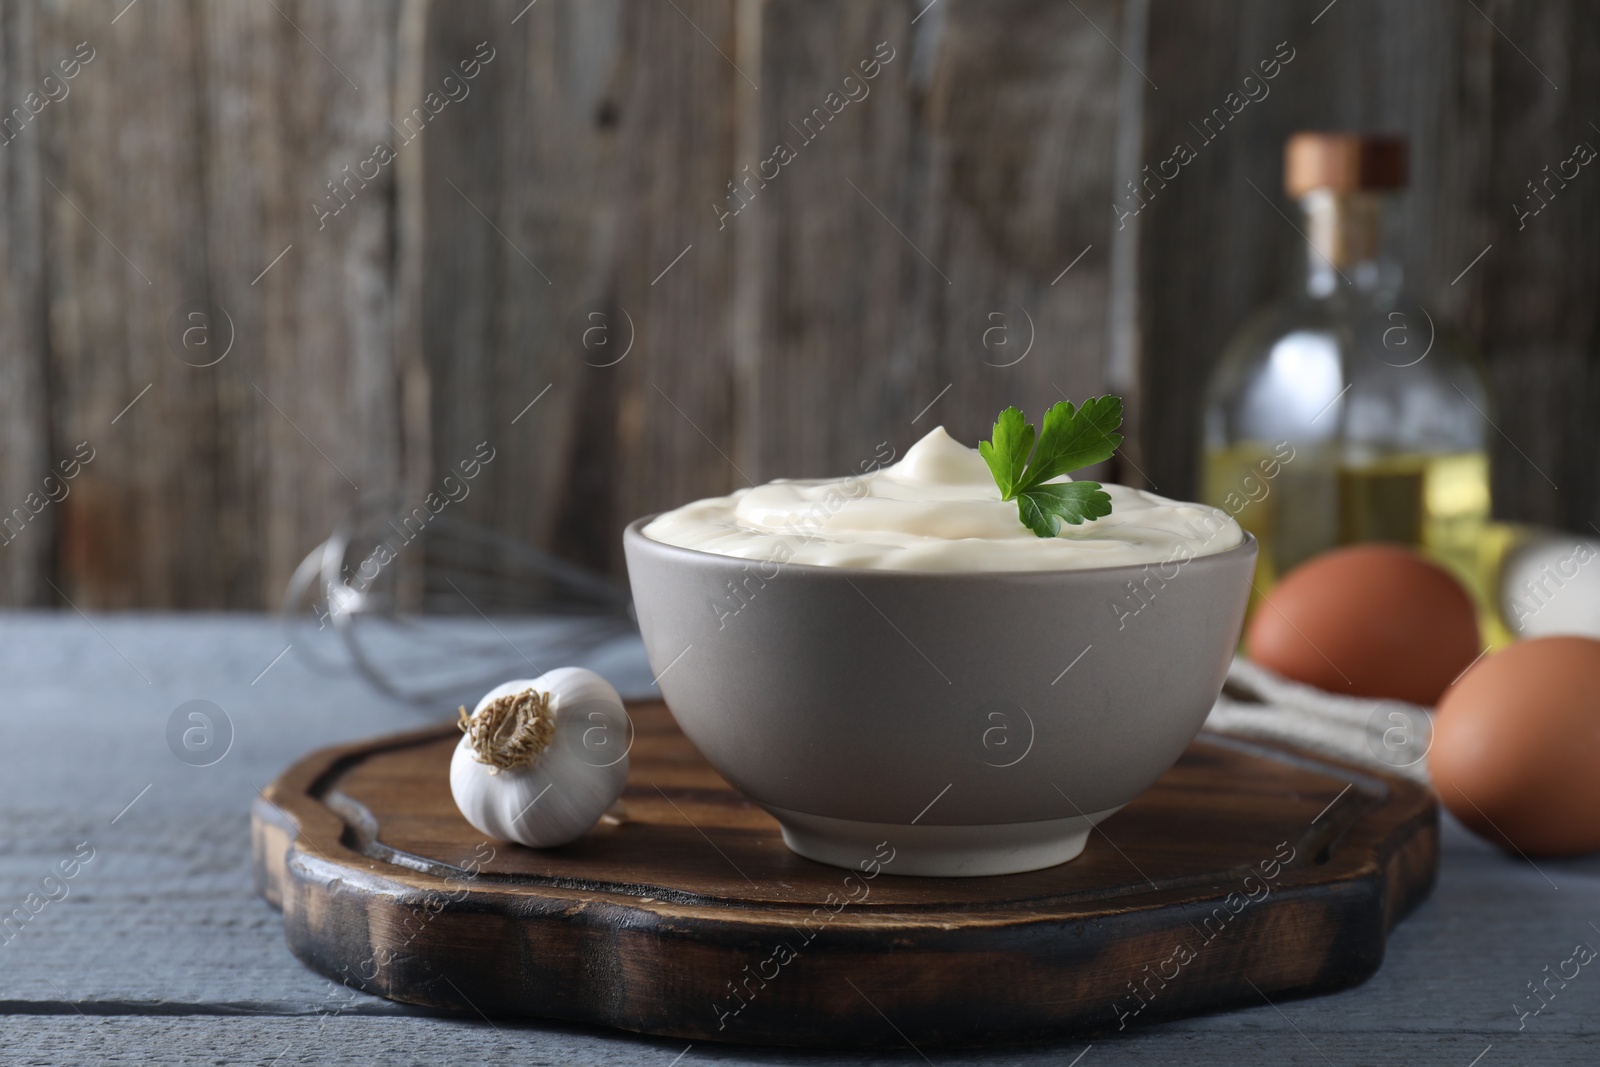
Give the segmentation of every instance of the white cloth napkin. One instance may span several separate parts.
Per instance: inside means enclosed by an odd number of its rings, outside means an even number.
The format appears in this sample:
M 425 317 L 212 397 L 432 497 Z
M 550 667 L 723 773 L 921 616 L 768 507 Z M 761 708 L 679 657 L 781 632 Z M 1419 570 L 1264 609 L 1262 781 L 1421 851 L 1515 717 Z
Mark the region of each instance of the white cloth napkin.
M 1224 688 L 1206 722 L 1204 728 L 1221 733 L 1279 741 L 1332 757 L 1428 783 L 1425 757 L 1432 740 L 1432 709 L 1396 700 L 1341 696 L 1285 679 L 1244 658 L 1234 658 Z

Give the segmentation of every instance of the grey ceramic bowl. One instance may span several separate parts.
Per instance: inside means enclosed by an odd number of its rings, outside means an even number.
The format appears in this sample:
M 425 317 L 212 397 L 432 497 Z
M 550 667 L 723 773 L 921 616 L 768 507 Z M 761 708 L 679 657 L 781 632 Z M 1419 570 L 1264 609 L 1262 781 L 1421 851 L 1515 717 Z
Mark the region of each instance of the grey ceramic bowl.
M 756 562 L 662 544 L 640 532 L 652 516 L 633 521 L 624 532 L 625 554 L 643 640 L 664 698 L 685 734 L 725 778 L 778 819 L 789 848 L 812 859 L 853 869 L 877 859 L 889 873 L 949 876 L 1011 873 L 1059 864 L 1081 853 L 1090 828 L 1140 794 L 1172 765 L 1197 733 L 1220 691 L 1245 613 L 1257 548 L 1253 537 L 1236 547 L 1177 565 L 1018 573 L 925 573 Z

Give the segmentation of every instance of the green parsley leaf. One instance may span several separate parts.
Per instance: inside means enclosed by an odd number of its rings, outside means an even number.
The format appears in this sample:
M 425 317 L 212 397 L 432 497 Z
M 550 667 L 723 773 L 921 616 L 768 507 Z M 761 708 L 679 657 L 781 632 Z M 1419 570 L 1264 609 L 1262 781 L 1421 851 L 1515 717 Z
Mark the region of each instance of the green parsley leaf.
M 1088 519 L 1094 519 L 1110 514 L 1112 510 L 1111 499 L 1098 482 L 1090 481 L 1043 484 L 1028 489 L 1018 495 L 1019 513 L 1022 522 L 1039 537 L 1054 537 L 1059 534 L 1060 524 L 1078 525 Z
M 1052 479 L 1110 458 L 1123 437 L 1116 432 L 1122 421 L 1122 400 L 1115 396 L 1092 397 L 1076 408 L 1070 401 L 1058 402 L 1047 411 L 1035 450 L 1035 428 L 1015 406 L 1003 410 L 994 425 L 991 440 L 978 443 L 979 451 L 988 466 L 1004 501 L 1017 500 L 1020 521 L 1039 537 L 1057 537 L 1062 522 L 1074 525 L 1112 513 L 1111 499 L 1097 482 L 1051 483 Z
M 1051 407 L 1045 417 L 1037 451 L 1030 462 L 1027 474 L 1027 484 L 1038 484 L 1067 473 L 1109 459 L 1121 442 L 1122 436 L 1114 432 L 1122 422 L 1122 401 L 1118 396 L 1088 398 L 1076 411 L 1070 401 L 1061 401 Z
M 1021 478 L 1035 440 L 1035 427 L 1026 423 L 1022 412 L 1013 406 L 1002 411 L 992 429 L 992 441 L 980 441 L 978 448 L 1002 493 L 1002 499 L 1009 500 Z

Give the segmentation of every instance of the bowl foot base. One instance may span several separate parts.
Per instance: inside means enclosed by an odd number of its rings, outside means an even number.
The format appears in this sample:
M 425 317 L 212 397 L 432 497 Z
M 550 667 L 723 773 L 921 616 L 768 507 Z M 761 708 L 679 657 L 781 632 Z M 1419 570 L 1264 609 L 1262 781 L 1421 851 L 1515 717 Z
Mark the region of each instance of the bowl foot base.
M 1063 819 L 992 825 L 908 825 L 844 820 L 770 807 L 766 808 L 780 823 L 785 844 L 795 853 L 816 861 L 856 871 L 877 857 L 884 873 L 933 877 L 989 876 L 1018 873 L 1050 867 L 1072 860 L 1082 852 L 1091 828 L 1121 807 Z M 893 848 L 892 858 L 884 863 L 880 846 Z

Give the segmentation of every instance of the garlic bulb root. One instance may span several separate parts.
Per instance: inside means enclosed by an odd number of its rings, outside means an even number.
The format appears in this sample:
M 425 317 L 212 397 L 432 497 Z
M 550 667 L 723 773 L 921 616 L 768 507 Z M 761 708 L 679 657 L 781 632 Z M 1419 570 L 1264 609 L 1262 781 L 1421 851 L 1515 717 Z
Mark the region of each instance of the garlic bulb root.
M 531 763 L 546 749 L 554 732 L 555 724 L 549 695 L 530 688 L 513 695 L 502 695 L 492 700 L 473 716 L 468 715 L 464 707 L 458 708 L 459 728 L 468 736 L 477 760 L 489 766 L 489 774 Z

